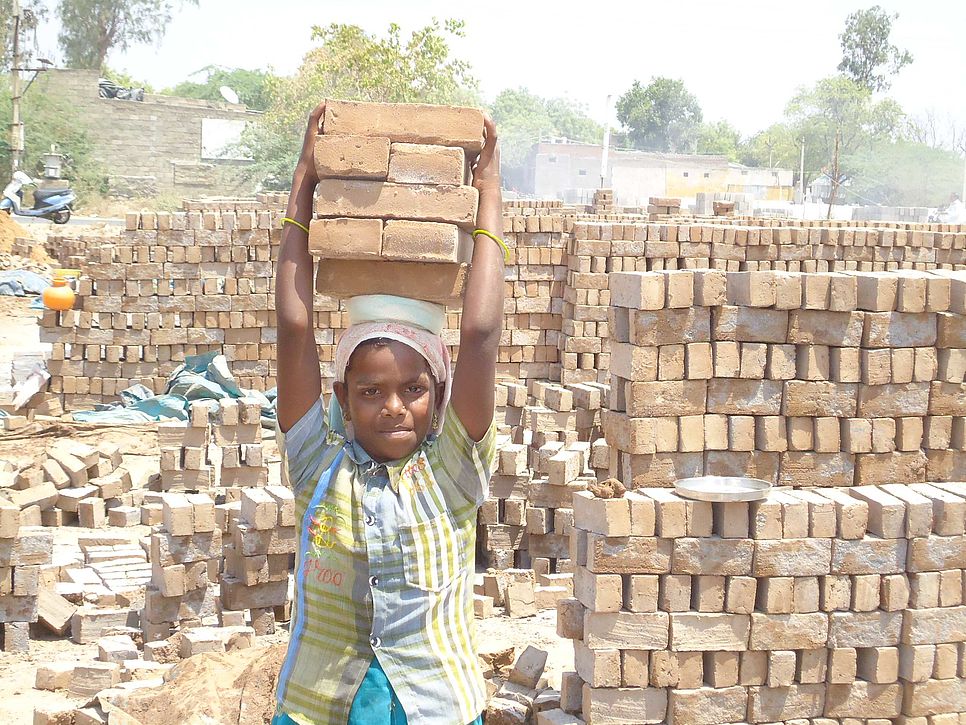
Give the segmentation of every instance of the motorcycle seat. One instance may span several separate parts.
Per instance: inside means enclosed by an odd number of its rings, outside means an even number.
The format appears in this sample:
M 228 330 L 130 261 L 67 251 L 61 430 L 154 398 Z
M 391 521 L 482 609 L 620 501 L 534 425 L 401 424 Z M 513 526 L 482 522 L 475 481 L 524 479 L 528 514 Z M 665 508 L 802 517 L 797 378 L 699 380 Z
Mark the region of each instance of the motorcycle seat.
M 35 202 L 44 201 L 55 196 L 64 194 L 67 190 L 66 188 L 62 188 L 58 189 L 36 189 L 34 192 L 34 196 Z

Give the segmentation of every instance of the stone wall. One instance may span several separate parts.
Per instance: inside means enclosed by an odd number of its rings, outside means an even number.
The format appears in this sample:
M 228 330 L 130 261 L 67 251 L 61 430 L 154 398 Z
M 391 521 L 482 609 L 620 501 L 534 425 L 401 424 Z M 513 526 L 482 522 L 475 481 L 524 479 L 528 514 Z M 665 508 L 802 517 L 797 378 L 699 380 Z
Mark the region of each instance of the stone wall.
M 51 70 L 39 75 L 32 92 L 64 98 L 83 120 L 93 147 L 93 155 L 101 164 L 114 189 L 120 196 L 162 192 L 184 194 L 203 194 L 212 192 L 235 193 L 249 187 L 238 174 L 247 162 L 202 159 L 202 119 L 220 119 L 250 121 L 257 117 L 256 113 L 239 106 L 148 94 L 143 102 L 100 98 L 98 94 L 98 72 L 83 70 Z

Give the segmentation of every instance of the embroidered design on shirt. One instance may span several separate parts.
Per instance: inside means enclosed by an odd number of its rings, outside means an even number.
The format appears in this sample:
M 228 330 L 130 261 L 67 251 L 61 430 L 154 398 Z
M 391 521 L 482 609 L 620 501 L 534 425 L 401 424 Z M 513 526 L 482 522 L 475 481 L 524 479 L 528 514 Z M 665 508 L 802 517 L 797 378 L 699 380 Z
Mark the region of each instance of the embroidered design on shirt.
M 325 550 L 331 549 L 335 546 L 337 534 L 339 530 L 338 523 L 339 514 L 336 508 L 330 504 L 320 503 L 316 508 L 314 514 L 309 515 L 309 541 L 310 547 L 307 555 L 312 558 L 317 559 L 321 558 Z

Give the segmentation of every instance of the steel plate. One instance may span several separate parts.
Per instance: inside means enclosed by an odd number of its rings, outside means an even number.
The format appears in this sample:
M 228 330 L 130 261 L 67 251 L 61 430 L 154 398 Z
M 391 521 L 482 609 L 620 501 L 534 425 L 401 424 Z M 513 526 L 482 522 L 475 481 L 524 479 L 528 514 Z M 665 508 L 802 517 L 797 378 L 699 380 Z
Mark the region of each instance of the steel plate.
M 702 476 L 677 480 L 674 485 L 676 493 L 684 497 L 697 500 L 717 502 L 735 502 L 761 500 L 767 498 L 772 487 L 769 482 L 759 479 L 740 477 Z

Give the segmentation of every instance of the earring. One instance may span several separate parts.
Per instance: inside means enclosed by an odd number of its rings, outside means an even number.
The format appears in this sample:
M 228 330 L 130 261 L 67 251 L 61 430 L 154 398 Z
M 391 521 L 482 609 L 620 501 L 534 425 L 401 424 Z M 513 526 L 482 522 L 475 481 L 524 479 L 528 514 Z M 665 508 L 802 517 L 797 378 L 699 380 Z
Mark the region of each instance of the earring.
M 434 412 L 434 414 L 432 424 L 432 429 L 436 430 L 439 426 L 438 412 Z

